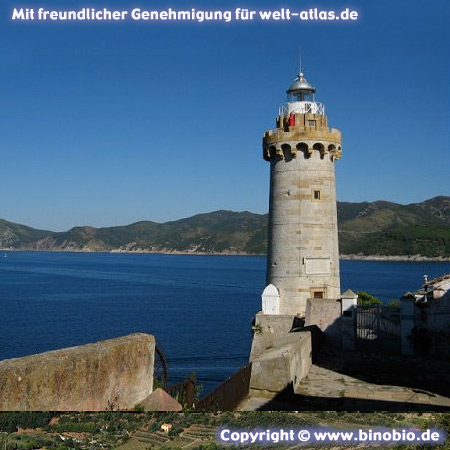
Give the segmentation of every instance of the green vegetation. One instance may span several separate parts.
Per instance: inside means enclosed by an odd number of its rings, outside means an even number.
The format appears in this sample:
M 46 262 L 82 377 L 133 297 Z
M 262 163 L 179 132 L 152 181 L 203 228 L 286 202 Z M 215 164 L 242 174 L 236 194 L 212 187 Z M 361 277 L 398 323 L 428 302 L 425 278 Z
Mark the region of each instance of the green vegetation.
M 29 245 L 38 240 L 43 239 L 52 234 L 50 231 L 38 230 L 25 226 L 13 223 L 0 219 L 0 248 L 18 248 Z
M 16 431 L 19 427 L 23 429 L 32 428 L 32 429 L 47 426 L 54 414 L 47 412 L 11 412 L 9 413 L 0 413 L 0 432 L 4 432 L 11 433 Z
M 439 429 L 445 432 L 447 436 L 447 440 L 440 446 L 438 448 L 445 450 L 450 450 L 450 413 L 443 413 L 439 414 L 435 414 L 426 426 L 430 428 L 434 427 Z
M 437 413 L 429 415 L 432 416 L 427 419 L 423 420 L 418 424 L 418 428 L 425 429 L 438 429 L 445 432 L 447 436 L 447 438 L 445 442 L 435 446 L 425 445 L 403 444 L 397 445 L 393 447 L 392 446 L 393 450 L 426 450 L 432 448 L 435 450 L 450 450 L 450 413 Z
M 17 427 L 24 428 L 39 424 L 38 429 L 17 433 L 10 431 L 0 434 L 0 448 L 8 450 L 52 449 L 59 450 L 77 449 L 84 450 L 111 449 L 117 448 L 125 450 L 150 449 L 158 450 L 181 449 L 216 450 L 224 447 L 217 443 L 215 437 L 217 429 L 223 426 L 238 429 L 320 427 L 332 427 L 338 429 L 363 428 L 381 426 L 396 428 L 438 428 L 450 434 L 450 413 L 404 413 L 392 412 L 355 413 L 327 411 L 290 413 L 292 412 L 234 412 L 198 413 L 187 411 L 181 413 L 169 412 L 108 412 L 93 413 L 7 413 L 0 413 L 1 424 L 15 423 Z M 398 445 L 392 448 L 403 450 L 422 449 L 429 448 L 413 445 Z M 433 448 L 437 450 L 450 450 L 449 441 Z M 171 424 L 172 428 L 168 434 L 160 430 L 163 423 Z M 227 449 L 234 450 L 235 446 L 226 446 Z M 252 446 L 257 449 L 270 447 Z M 275 448 L 287 448 L 287 446 L 278 446 Z
M 265 254 L 267 246 L 267 215 L 260 215 L 247 212 L 235 212 L 222 210 L 161 224 L 147 221 L 138 222 L 127 226 L 104 228 L 76 227 L 66 232 L 55 233 L 48 231 L 42 231 L 0 220 L 0 248 L 51 250 L 80 250 L 103 251 L 115 250 L 169 252 L 173 251 L 199 253 L 230 253 Z M 341 254 L 350 255 L 410 256 L 419 255 L 430 257 L 450 257 L 450 197 L 441 196 L 417 204 L 403 205 L 382 201 L 370 203 L 338 203 L 339 241 Z
M 52 431 L 59 433 L 66 432 L 84 432 L 94 434 L 99 432 L 99 426 L 92 422 L 69 422 L 65 421 L 51 427 Z
M 370 306 L 383 305 L 384 303 L 380 300 L 372 295 L 365 292 L 358 292 L 358 297 L 357 301 L 358 305 L 365 306 Z
M 3 443 L 0 435 L 0 443 L 2 450 L 22 450 L 47 449 L 66 449 L 69 447 L 61 447 L 59 443 L 55 439 L 46 437 L 39 434 L 18 434 L 4 439 Z
M 396 299 L 394 299 L 389 301 L 388 306 L 392 307 L 393 308 L 398 308 L 402 305 L 401 304 L 400 300 Z
M 430 257 L 443 256 L 450 257 L 450 197 L 441 196 L 416 204 L 402 205 L 386 202 L 360 203 L 356 204 L 344 203 L 338 204 L 339 239 L 341 254 L 380 255 L 384 256 L 395 255 L 420 255 Z
M 443 256 L 450 256 L 450 227 L 446 225 L 412 225 L 410 226 L 393 228 L 369 234 L 362 233 L 355 230 L 351 235 L 346 235 L 340 234 L 341 239 L 340 244 L 342 253 L 347 254 L 378 255 L 386 256 L 393 255 L 419 255 L 428 257 Z

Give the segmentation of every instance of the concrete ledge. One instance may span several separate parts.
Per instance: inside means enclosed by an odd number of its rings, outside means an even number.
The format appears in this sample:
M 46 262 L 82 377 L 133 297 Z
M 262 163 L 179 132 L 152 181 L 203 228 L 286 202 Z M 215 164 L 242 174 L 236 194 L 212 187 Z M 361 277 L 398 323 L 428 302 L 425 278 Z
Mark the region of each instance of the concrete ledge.
M 280 339 L 275 347 L 262 353 L 252 361 L 252 371 L 250 383 L 250 389 L 263 391 L 266 397 L 270 396 L 269 392 L 281 392 L 289 386 L 292 386 L 295 390 L 308 374 L 312 364 L 312 345 L 310 332 L 294 332 Z
M 270 391 L 266 390 L 254 389 L 249 389 L 249 393 L 248 397 L 255 397 L 270 400 L 274 399 L 279 393 L 277 392 Z
M 21 410 L 82 411 L 104 410 L 109 408 L 120 409 L 129 409 L 152 393 L 155 349 L 155 338 L 151 335 L 139 333 L 127 336 L 85 345 L 18 358 L 0 361 L 0 411 Z
M 255 321 L 255 325 L 253 329 L 254 333 L 251 350 L 250 361 L 252 361 L 267 350 L 279 345 L 280 339 L 288 335 L 293 327 L 295 327 L 298 320 L 294 315 L 277 315 L 265 314 L 260 312 L 256 314 Z

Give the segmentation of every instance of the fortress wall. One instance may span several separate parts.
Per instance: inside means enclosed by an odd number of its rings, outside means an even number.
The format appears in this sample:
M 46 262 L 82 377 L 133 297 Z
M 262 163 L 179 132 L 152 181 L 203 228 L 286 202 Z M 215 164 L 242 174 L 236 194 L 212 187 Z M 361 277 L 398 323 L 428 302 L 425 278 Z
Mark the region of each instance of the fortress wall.
M 307 376 L 311 368 L 312 362 L 312 341 L 310 331 L 297 332 L 290 333 L 285 336 L 280 338 L 275 346 L 266 350 L 258 356 L 252 360 L 252 366 L 250 382 L 250 392 L 257 396 L 264 396 L 270 398 L 290 387 L 295 391 Z
M 268 350 L 276 346 L 279 340 L 289 334 L 295 323 L 295 319 L 292 315 L 270 314 L 265 314 L 259 311 L 255 318 L 255 324 L 250 357 L 250 361 L 252 361 Z
M 15 410 L 86 411 L 104 410 L 109 408 L 120 409 L 130 409 L 143 400 L 152 392 L 155 350 L 155 338 L 151 335 L 138 333 L 127 336 L 85 345 L 18 358 L 0 361 L 0 410 L 6 411 Z
M 264 314 L 260 312 L 256 315 L 250 360 L 252 365 L 250 383 L 250 392 L 257 392 L 256 396 L 265 396 L 269 398 L 291 386 L 296 389 L 308 374 L 312 363 L 312 338 L 310 330 L 299 331 L 300 324 L 298 320 L 291 315 Z
M 305 326 L 316 325 L 323 331 L 328 342 L 338 347 L 341 347 L 342 332 L 341 313 L 341 302 L 334 299 L 307 299 Z

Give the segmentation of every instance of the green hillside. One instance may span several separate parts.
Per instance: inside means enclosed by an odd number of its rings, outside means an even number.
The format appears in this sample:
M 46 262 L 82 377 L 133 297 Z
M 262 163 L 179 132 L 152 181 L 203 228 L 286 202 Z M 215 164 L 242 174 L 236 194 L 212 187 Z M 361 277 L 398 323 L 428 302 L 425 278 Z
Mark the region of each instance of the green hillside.
M 261 215 L 248 212 L 235 212 L 222 210 L 164 223 L 144 221 L 124 226 L 101 228 L 87 227 L 75 227 L 66 232 L 55 232 L 40 230 L 0 220 L 0 248 L 58 251 L 137 251 L 207 253 L 264 254 L 267 247 L 267 215 Z M 419 203 L 404 205 L 384 201 L 356 203 L 338 202 L 339 241 L 341 255 L 364 255 L 397 256 L 419 255 L 430 257 L 450 257 L 450 197 L 441 196 Z
M 26 226 L 17 224 L 0 219 L 0 248 L 20 248 L 31 244 L 52 234 L 50 231 L 39 230 Z
M 338 203 L 339 241 L 341 254 L 354 254 L 387 256 L 394 255 L 420 255 L 429 257 L 450 256 L 450 197 L 439 196 L 421 203 L 402 205 L 381 201 L 370 203 Z

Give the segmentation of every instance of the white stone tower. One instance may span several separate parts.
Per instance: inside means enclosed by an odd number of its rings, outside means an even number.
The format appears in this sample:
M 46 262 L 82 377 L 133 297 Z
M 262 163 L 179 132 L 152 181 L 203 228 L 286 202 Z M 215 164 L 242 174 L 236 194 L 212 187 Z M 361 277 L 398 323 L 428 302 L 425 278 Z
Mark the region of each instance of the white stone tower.
M 263 147 L 263 158 L 271 163 L 269 225 L 267 286 L 264 291 L 262 313 L 272 315 L 285 315 L 305 317 L 307 299 L 340 299 L 339 259 L 335 178 L 335 161 L 341 157 L 341 133 L 336 129 L 328 128 L 324 105 L 315 101 L 315 90 L 301 72 L 287 91 L 287 102 L 280 107 L 275 129 L 264 132 Z

